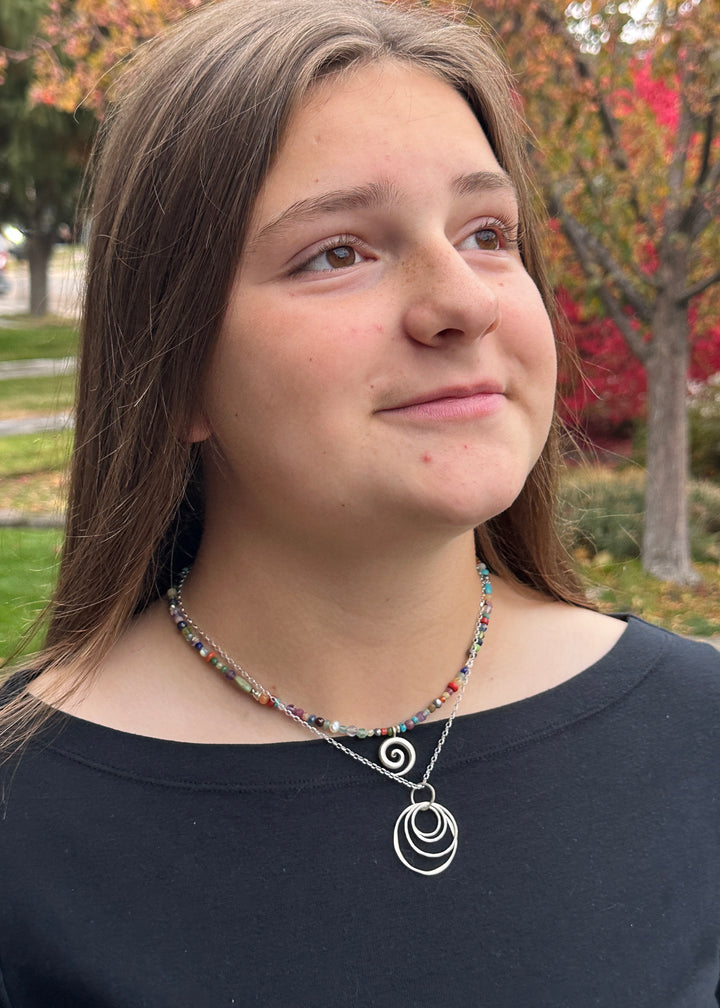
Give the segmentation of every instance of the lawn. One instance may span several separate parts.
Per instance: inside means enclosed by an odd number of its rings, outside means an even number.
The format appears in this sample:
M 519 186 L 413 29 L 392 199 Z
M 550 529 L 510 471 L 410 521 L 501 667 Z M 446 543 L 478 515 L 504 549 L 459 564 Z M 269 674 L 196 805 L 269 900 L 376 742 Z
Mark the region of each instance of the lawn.
M 61 535 L 60 530 L 39 530 L 0 528 L 0 554 L 3 560 L 0 570 L 0 666 L 19 644 L 47 603 L 54 581 Z M 39 644 L 39 636 L 24 640 L 19 653 L 27 654 Z
M 13 512 L 34 517 L 52 518 L 60 524 L 64 508 L 65 488 L 65 473 L 69 456 L 72 436 L 68 429 L 29 435 L 16 435 L 0 438 L 0 511 Z
M 580 570 L 590 597 L 603 612 L 631 612 L 649 621 L 686 636 L 720 636 L 720 568 L 717 563 L 696 563 L 695 567 L 702 579 L 701 584 L 683 587 L 657 580 L 644 572 L 638 559 L 616 561 L 605 554 L 594 562 L 581 561 Z
M 0 512 L 10 512 L 30 518 L 61 525 L 65 506 L 65 494 L 66 482 L 63 472 L 55 470 L 48 470 L 5 478 L 0 478 Z
M 674 631 L 689 636 L 720 636 L 720 572 L 716 564 L 700 564 L 697 569 L 704 579 L 700 585 L 688 589 L 657 581 L 644 573 L 636 560 L 616 562 L 606 558 L 598 562 L 581 561 L 581 571 L 591 598 L 603 612 L 631 612 Z M 0 665 L 41 610 L 50 595 L 61 537 L 61 530 L 19 529 L 0 528 L 0 553 L 4 559 L 0 571 Z M 27 641 L 21 654 L 33 649 Z
M 17 378 L 5 378 L 0 381 L 0 419 L 20 418 L 36 414 L 42 415 L 70 411 L 74 401 L 75 374 L 59 374 Z
M 24 434 L 12 435 L 0 438 L 0 476 L 3 480 L 3 484 L 14 477 L 47 472 L 64 471 L 69 455 L 73 433 L 68 429 L 63 429 L 32 434 Z
M 77 329 L 66 321 L 52 318 L 34 319 L 23 315 L 0 318 L 0 360 L 19 360 L 41 358 L 61 358 L 75 356 L 77 349 Z
M 18 512 L 32 516 L 51 516 L 59 523 L 64 507 L 64 473 L 69 455 L 72 435 L 68 428 L 0 437 L 0 511 Z M 71 411 L 74 397 L 74 374 L 0 380 L 0 416 L 2 420 Z M 64 358 L 75 353 L 77 337 L 73 327 L 56 321 L 0 318 L 0 360 L 13 360 L 41 357 Z M 3 552 L 3 569 L 8 561 Z

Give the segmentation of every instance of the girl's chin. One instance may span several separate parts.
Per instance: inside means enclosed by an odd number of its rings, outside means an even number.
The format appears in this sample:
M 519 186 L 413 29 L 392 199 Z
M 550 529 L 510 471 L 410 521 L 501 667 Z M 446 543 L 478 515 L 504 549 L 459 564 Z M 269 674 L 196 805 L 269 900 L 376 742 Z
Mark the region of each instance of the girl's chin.
M 494 494 L 491 499 L 464 499 L 456 498 L 449 500 L 427 502 L 414 508 L 410 508 L 407 517 L 407 525 L 414 525 L 419 533 L 424 528 L 432 535 L 440 531 L 444 532 L 453 537 L 475 529 L 509 508 L 522 490 L 522 484 L 510 493 L 501 495 Z

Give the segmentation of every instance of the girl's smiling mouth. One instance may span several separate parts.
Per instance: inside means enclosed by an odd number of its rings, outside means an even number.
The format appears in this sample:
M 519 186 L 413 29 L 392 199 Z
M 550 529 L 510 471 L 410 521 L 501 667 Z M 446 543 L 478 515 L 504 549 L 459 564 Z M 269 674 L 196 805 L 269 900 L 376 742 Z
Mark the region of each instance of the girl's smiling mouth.
M 406 419 L 435 421 L 476 419 L 493 415 L 501 408 L 505 395 L 500 385 L 494 382 L 485 382 L 478 385 L 439 389 L 415 396 L 397 405 L 377 411 L 384 415 L 395 416 Z

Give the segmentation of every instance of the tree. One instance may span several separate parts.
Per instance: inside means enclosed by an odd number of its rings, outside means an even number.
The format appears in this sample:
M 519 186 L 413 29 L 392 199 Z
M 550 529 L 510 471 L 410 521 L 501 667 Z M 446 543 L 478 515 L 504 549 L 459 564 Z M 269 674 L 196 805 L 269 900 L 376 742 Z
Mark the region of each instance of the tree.
M 562 0 L 483 0 L 473 6 L 488 18 L 503 41 L 525 103 L 527 117 L 539 140 L 535 156 L 544 197 L 562 230 L 563 244 L 555 243 L 558 277 L 593 309 L 611 321 L 645 371 L 647 381 L 648 477 L 643 554 L 644 567 L 656 576 L 684 583 L 697 580 L 690 562 L 686 496 L 688 464 L 686 405 L 691 313 L 707 318 L 711 311 L 707 293 L 720 279 L 720 241 L 715 224 L 720 213 L 720 139 L 718 135 L 718 106 L 720 102 L 720 48 L 717 0 L 658 0 L 639 21 L 632 17 L 637 5 L 596 0 L 567 4 Z
M 35 39 L 36 57 L 34 67 L 35 78 L 32 93 L 34 100 L 71 113 L 81 105 L 101 117 L 113 83 L 129 57 L 136 48 L 200 5 L 203 0 L 63 0 L 47 0 L 47 12 L 41 23 L 39 36 Z
M 39 22 L 47 8 L 46 0 L 4 0 L 0 12 L 0 221 L 17 225 L 26 236 L 25 247 L 30 269 L 30 314 L 41 315 L 47 311 L 47 281 L 49 260 L 61 226 L 72 224 L 94 121 L 91 115 L 80 112 L 76 115 L 32 102 L 30 95 L 33 79 L 33 42 Z
M 60 224 L 75 220 L 83 174 L 97 121 L 102 118 L 108 89 L 132 50 L 197 5 L 201 0 L 4 0 L 0 16 L 0 78 L 0 212 L 26 232 L 31 279 L 30 313 L 43 314 L 47 304 L 47 267 Z
M 575 373 L 561 375 L 561 412 L 567 424 L 585 443 L 614 451 L 623 450 L 623 440 L 630 449 L 637 424 L 647 420 L 647 378 L 645 368 L 632 353 L 616 324 L 607 316 L 595 314 L 563 288 L 556 291 L 564 315 L 569 323 L 581 363 L 582 379 Z M 708 319 L 699 315 L 694 303 L 689 310 L 690 348 L 689 378 L 695 395 L 716 375 L 720 377 L 720 317 Z

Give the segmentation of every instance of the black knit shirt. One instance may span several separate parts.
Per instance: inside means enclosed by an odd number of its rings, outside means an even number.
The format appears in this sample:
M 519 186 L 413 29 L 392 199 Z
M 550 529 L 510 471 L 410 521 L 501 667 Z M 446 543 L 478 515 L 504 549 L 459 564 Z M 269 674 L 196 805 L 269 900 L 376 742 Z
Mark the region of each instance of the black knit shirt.
M 720 653 L 633 620 L 607 657 L 560 686 L 505 707 L 457 718 L 431 778 L 438 798 L 455 816 L 459 831 L 458 855 L 445 873 L 430 878 L 412 873 L 400 863 L 393 848 L 393 826 L 410 793 L 319 740 L 248 746 L 186 744 L 135 736 L 62 715 L 19 760 L 3 769 L 0 815 L 0 1007 L 25 1008 L 227 1008 L 232 1005 L 533 1008 L 717 1008 L 720 965 Z M 417 726 L 410 737 L 419 755 L 412 777 L 420 777 L 442 729 L 440 723 Z M 352 740 L 354 750 L 375 757 L 377 742 Z

